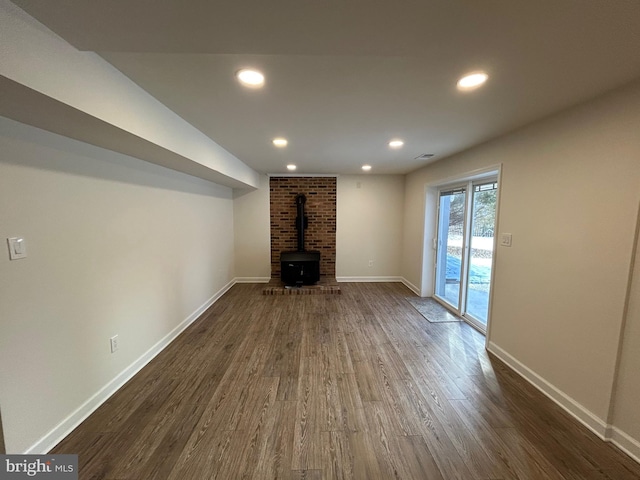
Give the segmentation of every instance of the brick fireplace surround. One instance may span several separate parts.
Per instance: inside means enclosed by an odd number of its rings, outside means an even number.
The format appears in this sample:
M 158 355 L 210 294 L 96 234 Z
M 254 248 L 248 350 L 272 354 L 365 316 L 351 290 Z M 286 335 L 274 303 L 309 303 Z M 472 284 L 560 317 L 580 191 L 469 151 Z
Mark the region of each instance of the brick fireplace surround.
M 305 249 L 321 251 L 320 272 L 321 277 L 335 278 L 336 238 L 336 177 L 270 177 L 271 264 L 271 275 L 273 279 L 280 277 L 280 252 L 297 250 L 297 233 L 295 222 L 297 212 L 295 201 L 296 196 L 301 193 L 306 196 L 305 214 L 308 218 L 308 227 L 305 231 Z

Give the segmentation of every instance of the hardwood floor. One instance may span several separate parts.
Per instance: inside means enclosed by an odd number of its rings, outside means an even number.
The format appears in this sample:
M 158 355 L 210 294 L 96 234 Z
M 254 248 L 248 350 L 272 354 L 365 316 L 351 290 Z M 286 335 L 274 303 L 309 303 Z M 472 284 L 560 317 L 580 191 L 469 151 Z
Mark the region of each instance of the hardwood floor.
M 617 480 L 640 479 L 640 465 L 597 438 L 484 350 L 484 337 L 464 323 L 428 323 L 405 299 L 412 293 L 400 284 L 342 284 L 342 295 L 262 296 L 263 285 L 236 285 L 183 334 L 51 452 L 79 454 L 81 479 L 167 479 L 171 480 L 238 479 L 544 479 Z

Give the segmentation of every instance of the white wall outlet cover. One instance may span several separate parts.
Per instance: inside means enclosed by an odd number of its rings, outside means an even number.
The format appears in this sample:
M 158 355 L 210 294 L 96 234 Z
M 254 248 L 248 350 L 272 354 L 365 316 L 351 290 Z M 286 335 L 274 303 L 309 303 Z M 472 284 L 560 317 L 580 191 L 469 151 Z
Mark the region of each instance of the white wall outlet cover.
M 14 260 L 24 258 L 27 256 L 27 252 L 25 239 L 21 237 L 12 237 L 7 239 L 9 250 L 9 254 L 10 260 Z

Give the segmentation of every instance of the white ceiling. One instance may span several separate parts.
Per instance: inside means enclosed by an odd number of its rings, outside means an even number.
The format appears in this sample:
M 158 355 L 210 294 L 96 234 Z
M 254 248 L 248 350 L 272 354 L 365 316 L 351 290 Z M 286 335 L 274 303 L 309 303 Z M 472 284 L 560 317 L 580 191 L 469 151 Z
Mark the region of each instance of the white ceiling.
M 426 152 L 437 155 L 430 161 L 439 160 L 640 77 L 640 0 L 281 0 L 269 3 L 263 0 L 192 1 L 142 0 L 83 1 L 13 0 L 21 8 L 81 50 L 94 51 L 220 145 L 261 173 L 284 173 L 287 162 L 298 164 L 297 173 L 361 173 L 361 164 L 372 164 L 372 173 L 407 173 L 429 162 L 413 158 Z M 261 90 L 247 90 L 236 83 L 234 72 L 249 65 L 264 71 L 267 85 Z M 456 90 L 455 83 L 462 74 L 476 70 L 486 70 L 491 77 L 485 87 L 465 94 Z M 287 149 L 276 149 L 270 142 L 277 135 L 290 140 Z M 392 151 L 386 144 L 393 137 L 403 138 L 405 147 Z

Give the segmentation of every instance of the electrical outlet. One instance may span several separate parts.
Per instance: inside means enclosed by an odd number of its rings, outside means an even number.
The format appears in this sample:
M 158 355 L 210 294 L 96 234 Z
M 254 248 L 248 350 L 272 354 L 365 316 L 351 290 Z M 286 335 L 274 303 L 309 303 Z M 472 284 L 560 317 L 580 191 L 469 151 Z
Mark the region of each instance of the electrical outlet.
M 369 267 L 373 267 L 374 262 L 373 260 L 369 260 L 368 265 Z
M 116 335 L 110 338 L 110 345 L 111 353 L 115 353 L 119 348 L 119 342 L 118 335 Z

